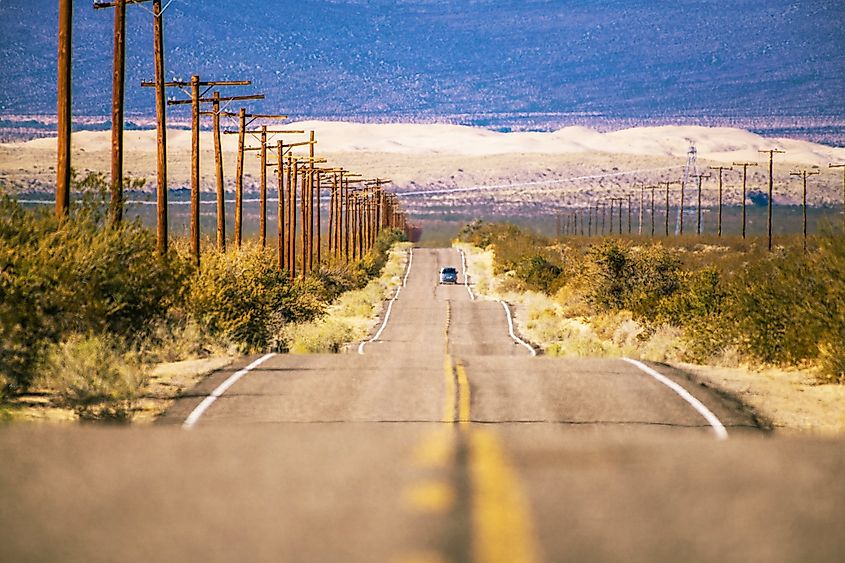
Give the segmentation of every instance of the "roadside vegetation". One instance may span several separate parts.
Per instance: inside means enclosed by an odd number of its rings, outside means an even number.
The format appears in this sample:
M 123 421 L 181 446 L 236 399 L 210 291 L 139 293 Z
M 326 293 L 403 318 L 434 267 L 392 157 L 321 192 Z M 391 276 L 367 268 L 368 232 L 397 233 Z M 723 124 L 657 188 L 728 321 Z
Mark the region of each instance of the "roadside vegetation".
M 682 238 L 665 240 L 634 238 L 545 238 L 511 225 L 474 223 L 463 229 L 458 240 L 468 244 L 470 267 L 479 290 L 521 304 L 520 330 L 550 355 L 581 356 L 608 355 L 638 357 L 658 361 L 683 361 L 727 366 L 746 365 L 810 368 L 821 383 L 845 383 L 845 240 L 838 236 L 820 235 L 805 255 L 799 239 L 770 253 L 755 240 Z
M 59 222 L 50 209 L 25 209 L 11 198 L 0 196 L 0 420 L 11 418 L 21 396 L 71 410 L 82 420 L 130 420 L 151 384 L 151 367 L 159 363 L 220 355 L 287 349 L 300 341 L 291 337 L 291 326 L 302 326 L 321 317 L 338 298 L 350 290 L 364 288 L 384 267 L 390 247 L 402 237 L 400 232 L 383 232 L 375 249 L 360 261 L 348 266 L 327 264 L 318 275 L 292 282 L 275 267 L 273 251 L 251 244 L 229 252 L 205 251 L 201 269 L 193 266 L 186 248 L 177 244 L 165 257 L 157 254 L 154 234 L 137 221 L 126 221 L 116 227 L 107 226 L 104 203 L 106 180 L 96 173 L 76 182 L 75 188 L 85 194 L 65 221 Z

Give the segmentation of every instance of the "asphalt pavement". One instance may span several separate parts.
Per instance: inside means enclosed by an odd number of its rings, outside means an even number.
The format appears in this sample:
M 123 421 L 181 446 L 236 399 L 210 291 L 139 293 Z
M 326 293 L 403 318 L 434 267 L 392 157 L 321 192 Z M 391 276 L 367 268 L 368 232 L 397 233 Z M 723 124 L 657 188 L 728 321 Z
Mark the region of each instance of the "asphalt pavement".
M 665 365 L 631 363 L 622 359 L 562 359 L 537 356 L 510 331 L 506 307 L 496 301 L 475 298 L 462 273 L 456 285 L 439 285 L 436 272 L 445 265 L 461 268 L 460 254 L 452 249 L 414 249 L 411 267 L 377 339 L 332 355 L 272 355 L 244 358 L 200 383 L 151 427 L 47 426 L 14 425 L 0 428 L 0 561 L 125 562 L 143 561 L 508 562 L 558 561 L 691 562 L 842 562 L 845 558 L 845 442 L 841 440 L 774 436 L 742 404 Z

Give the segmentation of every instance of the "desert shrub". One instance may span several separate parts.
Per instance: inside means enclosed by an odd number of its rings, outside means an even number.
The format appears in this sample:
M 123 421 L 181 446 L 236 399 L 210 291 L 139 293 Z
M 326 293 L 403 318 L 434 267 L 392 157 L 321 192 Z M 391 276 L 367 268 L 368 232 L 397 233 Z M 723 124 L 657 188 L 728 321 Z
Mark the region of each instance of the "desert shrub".
M 319 280 L 313 278 L 291 283 L 286 273 L 275 266 L 268 250 L 255 246 L 247 246 L 237 252 L 210 252 L 204 255 L 202 266 L 195 274 L 188 287 L 186 298 L 188 310 L 208 333 L 233 341 L 243 353 L 268 348 L 274 335 L 279 332 L 285 323 L 307 321 L 323 311 L 324 305 L 323 297 L 326 291 Z
M 529 316 L 527 328 L 542 341 L 550 343 L 545 350 L 550 354 L 576 355 L 587 352 L 611 354 L 636 347 L 648 358 L 682 358 L 695 361 L 750 361 L 769 364 L 800 365 L 812 362 L 820 367 L 820 382 L 845 382 L 845 238 L 830 233 L 816 237 L 814 250 L 805 255 L 795 241 L 772 255 L 759 241 L 705 237 L 683 237 L 667 242 L 577 238 L 554 242 L 515 227 L 475 222 L 461 231 L 461 240 L 493 251 L 493 272 L 498 275 L 497 290 L 525 293 L 521 301 L 530 300 L 527 289 L 553 293 L 557 308 L 547 308 L 542 315 Z M 576 330 L 575 316 L 589 321 L 590 331 Z
M 589 290 L 588 301 L 600 310 L 619 310 L 624 309 L 632 294 L 636 268 L 635 261 L 629 248 L 615 241 L 608 241 L 592 248 L 588 255 L 593 267 L 591 272 L 592 284 Z
M 637 318 L 651 322 L 658 321 L 664 312 L 665 303 L 676 295 L 681 288 L 681 263 L 675 254 L 661 245 L 656 245 L 642 249 L 633 255 L 633 278 L 630 282 L 630 292 L 625 303 L 625 307 L 634 313 Z
M 60 223 L 48 210 L 27 211 L 11 199 L 1 199 L 0 204 L 0 373 L 18 390 L 28 387 L 48 346 L 59 342 L 64 335 L 75 333 L 103 333 L 118 334 L 130 341 L 140 340 L 148 334 L 156 321 L 179 297 L 179 289 L 189 270 L 187 265 L 175 255 L 158 256 L 154 236 L 137 222 L 129 221 L 106 229 L 100 208 L 93 199 L 75 207 L 69 217 Z
M 354 328 L 343 319 L 335 319 L 328 317 L 315 322 L 288 326 L 285 331 L 285 339 L 288 343 L 289 352 L 296 354 L 313 353 L 339 353 L 344 345 L 353 340 Z
M 721 336 L 733 341 L 743 353 L 762 362 L 777 364 L 790 364 L 813 358 L 817 355 L 819 337 L 824 333 L 823 318 L 815 314 L 813 303 L 818 299 L 820 288 L 817 279 L 803 256 L 787 253 L 748 264 L 745 268 L 727 288 L 724 316 L 726 332 Z
M 517 262 L 515 270 L 515 274 L 525 285 L 527 289 L 549 293 L 558 287 L 558 279 L 563 272 L 562 268 L 552 263 L 544 257 L 538 254 L 533 254 L 525 257 Z
M 821 318 L 821 333 L 819 339 L 819 358 L 822 368 L 819 378 L 821 382 L 845 384 L 845 240 L 839 235 L 829 234 L 819 240 L 819 247 L 812 263 L 812 271 L 818 279 L 817 286 L 820 290 L 818 301 L 814 304 L 812 313 Z
M 181 310 L 173 310 L 155 326 L 141 348 L 145 358 L 152 362 L 172 362 L 229 353 L 234 346 L 221 337 L 213 335 L 192 317 L 186 314 Z
M 104 336 L 88 336 L 74 335 L 59 344 L 51 346 L 46 360 L 49 376 L 45 376 L 43 384 L 56 392 L 60 406 L 73 409 L 81 420 L 128 420 L 145 380 L 144 368 L 137 354 L 125 352 L 122 345 Z

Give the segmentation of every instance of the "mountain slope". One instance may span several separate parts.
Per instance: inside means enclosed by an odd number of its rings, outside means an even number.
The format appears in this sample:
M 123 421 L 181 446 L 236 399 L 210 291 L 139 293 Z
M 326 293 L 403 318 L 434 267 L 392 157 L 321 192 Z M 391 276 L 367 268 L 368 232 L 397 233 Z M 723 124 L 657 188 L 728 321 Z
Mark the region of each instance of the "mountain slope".
M 288 112 L 298 117 L 339 117 L 353 119 L 399 120 L 448 118 L 481 125 L 523 120 L 554 121 L 562 115 L 645 116 L 845 116 L 845 59 L 842 3 L 738 0 L 727 5 L 717 0 L 661 2 L 639 0 L 497 1 L 253 1 L 240 2 L 175 0 L 165 14 L 168 77 L 186 78 L 195 73 L 210 79 L 253 79 L 254 89 L 268 94 L 262 110 Z M 0 113 L 54 113 L 57 3 L 51 0 L 1 0 L 0 5 Z M 109 114 L 112 11 L 94 11 L 89 3 L 75 3 L 74 110 L 79 115 Z M 139 80 L 152 77 L 152 17 L 142 5 L 128 7 L 127 111 L 131 114 L 151 114 L 153 92 L 137 87 Z

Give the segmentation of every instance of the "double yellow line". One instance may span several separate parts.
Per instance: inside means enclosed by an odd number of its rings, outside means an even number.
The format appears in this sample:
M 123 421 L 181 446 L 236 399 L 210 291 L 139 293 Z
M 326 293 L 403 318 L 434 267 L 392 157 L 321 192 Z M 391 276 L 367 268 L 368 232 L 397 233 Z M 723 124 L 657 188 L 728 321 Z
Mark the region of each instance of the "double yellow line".
M 470 421 L 470 408 L 471 400 L 469 383 L 464 366 L 460 363 L 455 364 L 449 352 L 449 333 L 451 322 L 451 302 L 446 300 L 444 363 L 445 385 L 445 401 L 442 422 L 451 424 L 456 422 L 462 425 L 468 425 Z
M 471 485 L 470 507 L 472 518 L 472 546 L 473 560 L 479 563 L 536 563 L 540 559 L 528 503 L 520 487 L 517 474 L 506 458 L 503 446 L 496 433 L 472 427 L 470 410 L 471 402 L 470 387 L 465 368 L 462 363 L 454 361 L 449 352 L 449 331 L 451 320 L 451 304 L 447 301 L 444 360 L 445 394 L 442 423 L 459 424 L 460 434 L 450 434 L 454 449 L 461 442 L 468 450 L 467 464 Z
M 470 408 L 471 400 L 469 383 L 464 366 L 459 363 L 454 366 L 452 356 L 446 353 L 444 363 L 444 369 L 446 390 L 442 423 L 456 423 L 467 426 L 470 422 Z

